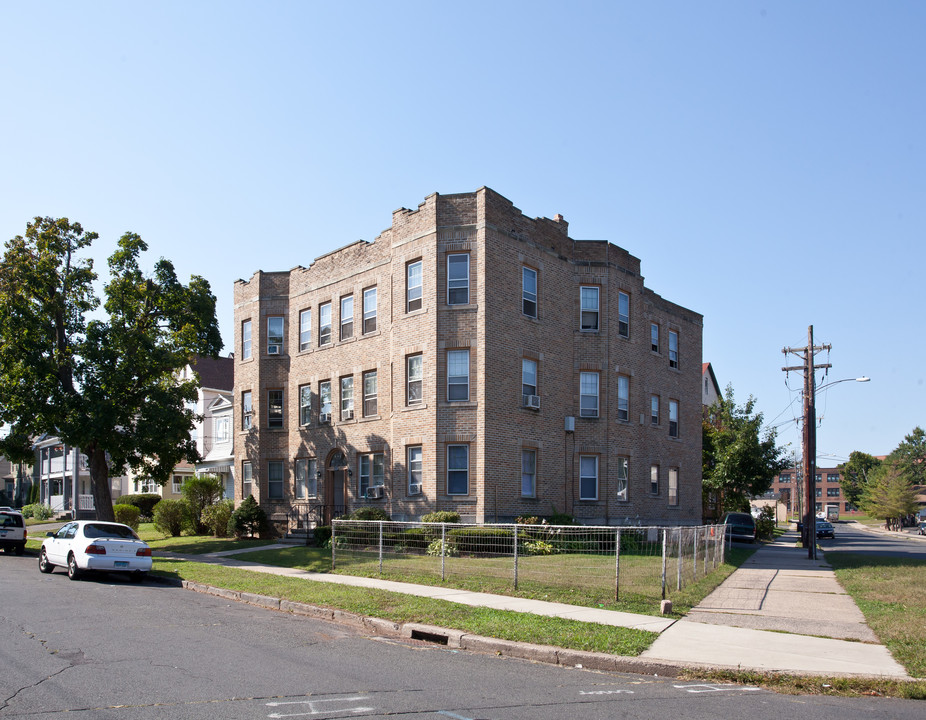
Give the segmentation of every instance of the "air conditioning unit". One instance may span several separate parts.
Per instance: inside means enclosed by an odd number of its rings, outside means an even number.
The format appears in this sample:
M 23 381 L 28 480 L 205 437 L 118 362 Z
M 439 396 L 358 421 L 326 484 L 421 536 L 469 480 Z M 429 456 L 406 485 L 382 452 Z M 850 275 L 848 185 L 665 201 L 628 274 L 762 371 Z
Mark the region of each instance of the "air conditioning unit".
M 383 486 L 379 485 L 375 485 L 367 488 L 365 495 L 366 499 L 379 499 L 383 498 L 384 494 L 384 490 Z
M 278 344 L 268 344 L 268 355 L 279 355 L 281 351 L 281 346 Z
M 414 483 L 409 485 L 408 490 L 408 495 L 420 495 L 422 492 L 422 487 L 421 483 Z
M 345 410 L 342 414 L 342 420 L 352 420 L 354 416 L 354 414 L 353 410 Z
M 330 424 L 331 420 L 331 413 L 319 413 L 319 424 Z
M 522 395 L 522 403 L 523 407 L 527 408 L 536 409 L 540 410 L 540 396 L 536 395 Z

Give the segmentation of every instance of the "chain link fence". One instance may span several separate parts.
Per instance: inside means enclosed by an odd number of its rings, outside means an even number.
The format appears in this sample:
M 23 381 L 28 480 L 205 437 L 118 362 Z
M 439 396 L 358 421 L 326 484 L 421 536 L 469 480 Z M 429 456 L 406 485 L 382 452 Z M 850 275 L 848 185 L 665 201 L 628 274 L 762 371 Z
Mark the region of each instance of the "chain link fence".
M 370 576 L 385 576 L 410 582 L 432 579 L 462 578 L 496 593 L 509 586 L 543 598 L 544 589 L 556 591 L 557 598 L 572 594 L 590 601 L 610 602 L 632 598 L 647 601 L 662 599 L 702 578 L 725 561 L 724 526 L 644 527 L 525 525 L 519 524 L 494 525 L 335 520 L 332 527 L 332 567 L 347 573 Z

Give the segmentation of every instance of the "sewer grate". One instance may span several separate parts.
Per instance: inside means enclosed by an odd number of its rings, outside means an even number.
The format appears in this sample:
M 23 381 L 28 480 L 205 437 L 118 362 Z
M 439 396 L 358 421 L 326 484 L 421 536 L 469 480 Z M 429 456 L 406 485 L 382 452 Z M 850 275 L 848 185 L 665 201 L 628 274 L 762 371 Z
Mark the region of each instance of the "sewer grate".
M 411 634 L 411 638 L 415 640 L 421 640 L 446 646 L 448 643 L 448 636 L 440 634 L 417 630 L 412 630 Z

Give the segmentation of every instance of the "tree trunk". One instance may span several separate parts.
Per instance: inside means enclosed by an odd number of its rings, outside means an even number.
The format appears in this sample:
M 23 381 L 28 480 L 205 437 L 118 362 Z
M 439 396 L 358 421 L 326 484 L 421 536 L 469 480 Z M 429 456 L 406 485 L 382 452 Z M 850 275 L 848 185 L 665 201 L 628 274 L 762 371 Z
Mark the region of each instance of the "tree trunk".
M 115 521 L 109 478 L 109 470 L 105 451 L 95 446 L 94 448 L 86 451 L 90 468 L 90 473 L 95 507 L 98 520 L 107 521 Z

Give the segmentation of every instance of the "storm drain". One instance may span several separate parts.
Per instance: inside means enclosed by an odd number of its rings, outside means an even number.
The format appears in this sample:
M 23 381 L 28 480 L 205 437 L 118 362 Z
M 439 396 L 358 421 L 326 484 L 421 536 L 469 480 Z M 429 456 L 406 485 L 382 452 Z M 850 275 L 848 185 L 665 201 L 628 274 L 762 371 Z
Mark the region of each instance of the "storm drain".
M 446 646 L 448 643 L 448 636 L 436 633 L 413 629 L 411 632 L 411 639 L 429 642 Z

